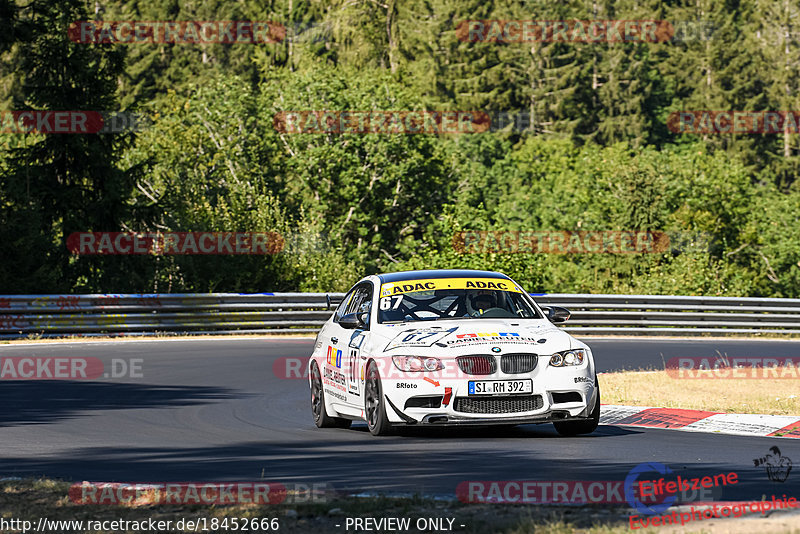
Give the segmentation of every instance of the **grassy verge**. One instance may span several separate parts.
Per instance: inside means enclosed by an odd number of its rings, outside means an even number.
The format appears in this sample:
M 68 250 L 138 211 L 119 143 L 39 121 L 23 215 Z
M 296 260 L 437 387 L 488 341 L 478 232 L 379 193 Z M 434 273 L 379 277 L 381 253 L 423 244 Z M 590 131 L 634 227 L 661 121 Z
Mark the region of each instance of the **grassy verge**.
M 595 507 L 551 507 L 479 504 L 471 505 L 456 502 L 417 498 L 356 497 L 332 499 L 323 503 L 286 504 L 269 506 L 255 505 L 155 505 L 131 506 L 76 505 L 68 499 L 69 483 L 51 480 L 0 481 L 0 517 L 8 520 L 12 518 L 32 521 L 35 526 L 41 516 L 51 520 L 146 520 L 151 518 L 157 521 L 206 518 L 210 525 L 211 518 L 279 518 L 280 533 L 345 533 L 345 522 L 348 517 L 411 517 L 413 522 L 419 517 L 453 518 L 453 532 L 474 533 L 496 532 L 513 534 L 525 532 L 564 533 L 583 532 L 620 534 L 628 531 L 626 510 L 622 507 L 615 511 Z M 22 532 L 18 528 L 2 532 Z M 106 532 L 92 529 L 83 532 Z
M 718 378 L 712 373 L 696 373 L 697 378 L 679 378 L 671 375 L 666 371 L 630 371 L 599 374 L 602 403 L 704 410 L 728 413 L 744 413 L 800 416 L 800 380 L 796 378 Z M 779 367 L 778 376 L 783 375 Z
M 77 505 L 68 499 L 69 482 L 41 480 L 0 481 L 0 518 L 28 520 L 35 526 L 41 516 L 50 520 L 96 521 L 133 520 L 172 521 L 206 519 L 209 526 L 212 519 L 239 518 L 278 518 L 280 533 L 312 533 L 317 534 L 355 532 L 345 528 L 347 518 L 411 518 L 412 529 L 397 532 L 422 532 L 413 527 L 418 518 L 453 518 L 452 532 L 470 534 L 476 533 L 613 534 L 632 533 L 628 523 L 629 511 L 626 507 L 576 506 L 539 506 L 474 504 L 418 498 L 356 497 L 334 499 L 323 503 L 306 504 L 213 506 L 209 505 L 159 505 L 123 506 Z M 643 529 L 636 532 L 668 534 L 675 532 L 746 533 L 755 532 L 800 533 L 800 517 L 782 514 L 777 516 L 753 519 L 709 520 L 703 524 Z M 207 529 L 197 528 L 198 532 L 229 532 L 233 529 Z M 81 532 L 103 534 L 109 531 L 85 528 Z M 143 532 L 135 529 L 118 529 L 113 532 Z M 3 529 L 3 533 L 19 533 L 22 529 Z M 423 532 L 444 532 L 448 529 L 427 530 Z M 72 532 L 68 528 L 57 532 Z

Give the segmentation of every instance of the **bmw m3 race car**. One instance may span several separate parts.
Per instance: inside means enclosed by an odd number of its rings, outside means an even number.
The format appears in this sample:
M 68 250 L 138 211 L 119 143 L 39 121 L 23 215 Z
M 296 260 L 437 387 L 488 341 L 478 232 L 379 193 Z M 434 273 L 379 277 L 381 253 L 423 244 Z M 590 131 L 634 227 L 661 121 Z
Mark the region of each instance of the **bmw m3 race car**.
M 400 425 L 513 425 L 552 422 L 560 435 L 593 433 L 599 423 L 600 395 L 591 348 L 552 324 L 567 321 L 570 312 L 560 307 L 541 308 L 517 283 L 501 273 L 469 270 L 425 270 L 366 276 L 349 291 L 318 334 L 308 366 L 312 411 L 316 426 L 348 428 L 353 420 L 364 420 L 373 435 L 383 435 Z

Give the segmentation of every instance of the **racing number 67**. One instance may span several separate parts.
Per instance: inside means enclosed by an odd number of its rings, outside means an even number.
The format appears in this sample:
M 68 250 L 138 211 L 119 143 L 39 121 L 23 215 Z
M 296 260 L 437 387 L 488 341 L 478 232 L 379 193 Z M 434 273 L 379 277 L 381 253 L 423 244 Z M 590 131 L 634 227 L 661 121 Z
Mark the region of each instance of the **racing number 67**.
M 440 332 L 417 332 L 406 335 L 402 340 L 404 342 L 408 342 L 413 340 L 416 341 L 421 341 L 425 339 L 438 334 Z
M 380 309 L 384 311 L 390 310 L 394 310 L 398 309 L 402 301 L 403 297 L 402 295 L 397 295 L 392 297 L 385 297 L 380 299 Z M 393 305 L 392 303 L 392 299 L 395 299 Z

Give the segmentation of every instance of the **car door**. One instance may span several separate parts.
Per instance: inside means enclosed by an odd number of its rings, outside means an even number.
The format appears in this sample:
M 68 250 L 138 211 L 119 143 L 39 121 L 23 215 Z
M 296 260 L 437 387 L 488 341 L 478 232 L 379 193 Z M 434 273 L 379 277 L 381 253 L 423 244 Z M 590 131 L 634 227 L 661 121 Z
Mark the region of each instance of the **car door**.
M 372 307 L 373 287 L 371 283 L 365 282 L 358 286 L 348 308 L 348 313 L 356 313 L 363 321 L 365 327 L 346 331 L 347 347 L 346 377 L 347 381 L 347 392 L 348 402 L 360 407 L 364 404 L 362 398 L 364 364 L 367 358 L 363 351 L 367 349 Z
M 354 286 L 345 296 L 334 312 L 332 321 L 325 326 L 318 336 L 317 340 L 319 353 L 322 360 L 320 368 L 323 384 L 323 388 L 331 403 L 340 405 L 347 404 L 347 382 L 343 368 L 346 363 L 346 353 L 347 337 L 350 332 L 339 325 L 339 320 L 350 308 L 357 286 Z
M 362 408 L 360 374 L 360 352 L 366 338 L 366 329 L 348 329 L 341 326 L 340 321 L 343 316 L 363 310 L 371 310 L 372 284 L 368 282 L 362 282 L 351 289 L 335 312 L 332 322 L 326 330 L 322 348 L 325 361 L 323 368 L 323 382 L 336 390 L 331 396 L 333 402 L 344 402 L 354 407 Z M 369 313 L 367 313 L 366 322 L 369 322 Z

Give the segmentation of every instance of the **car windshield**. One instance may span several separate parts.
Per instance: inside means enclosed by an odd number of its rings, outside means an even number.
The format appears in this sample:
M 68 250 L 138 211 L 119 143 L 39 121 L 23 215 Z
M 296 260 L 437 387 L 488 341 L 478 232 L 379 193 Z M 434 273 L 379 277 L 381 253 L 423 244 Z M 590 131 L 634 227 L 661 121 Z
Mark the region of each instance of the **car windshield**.
M 392 323 L 461 318 L 542 318 L 542 316 L 525 297 L 521 289 L 508 279 L 429 279 L 427 280 L 413 280 L 383 284 L 381 288 L 378 314 L 380 323 Z

